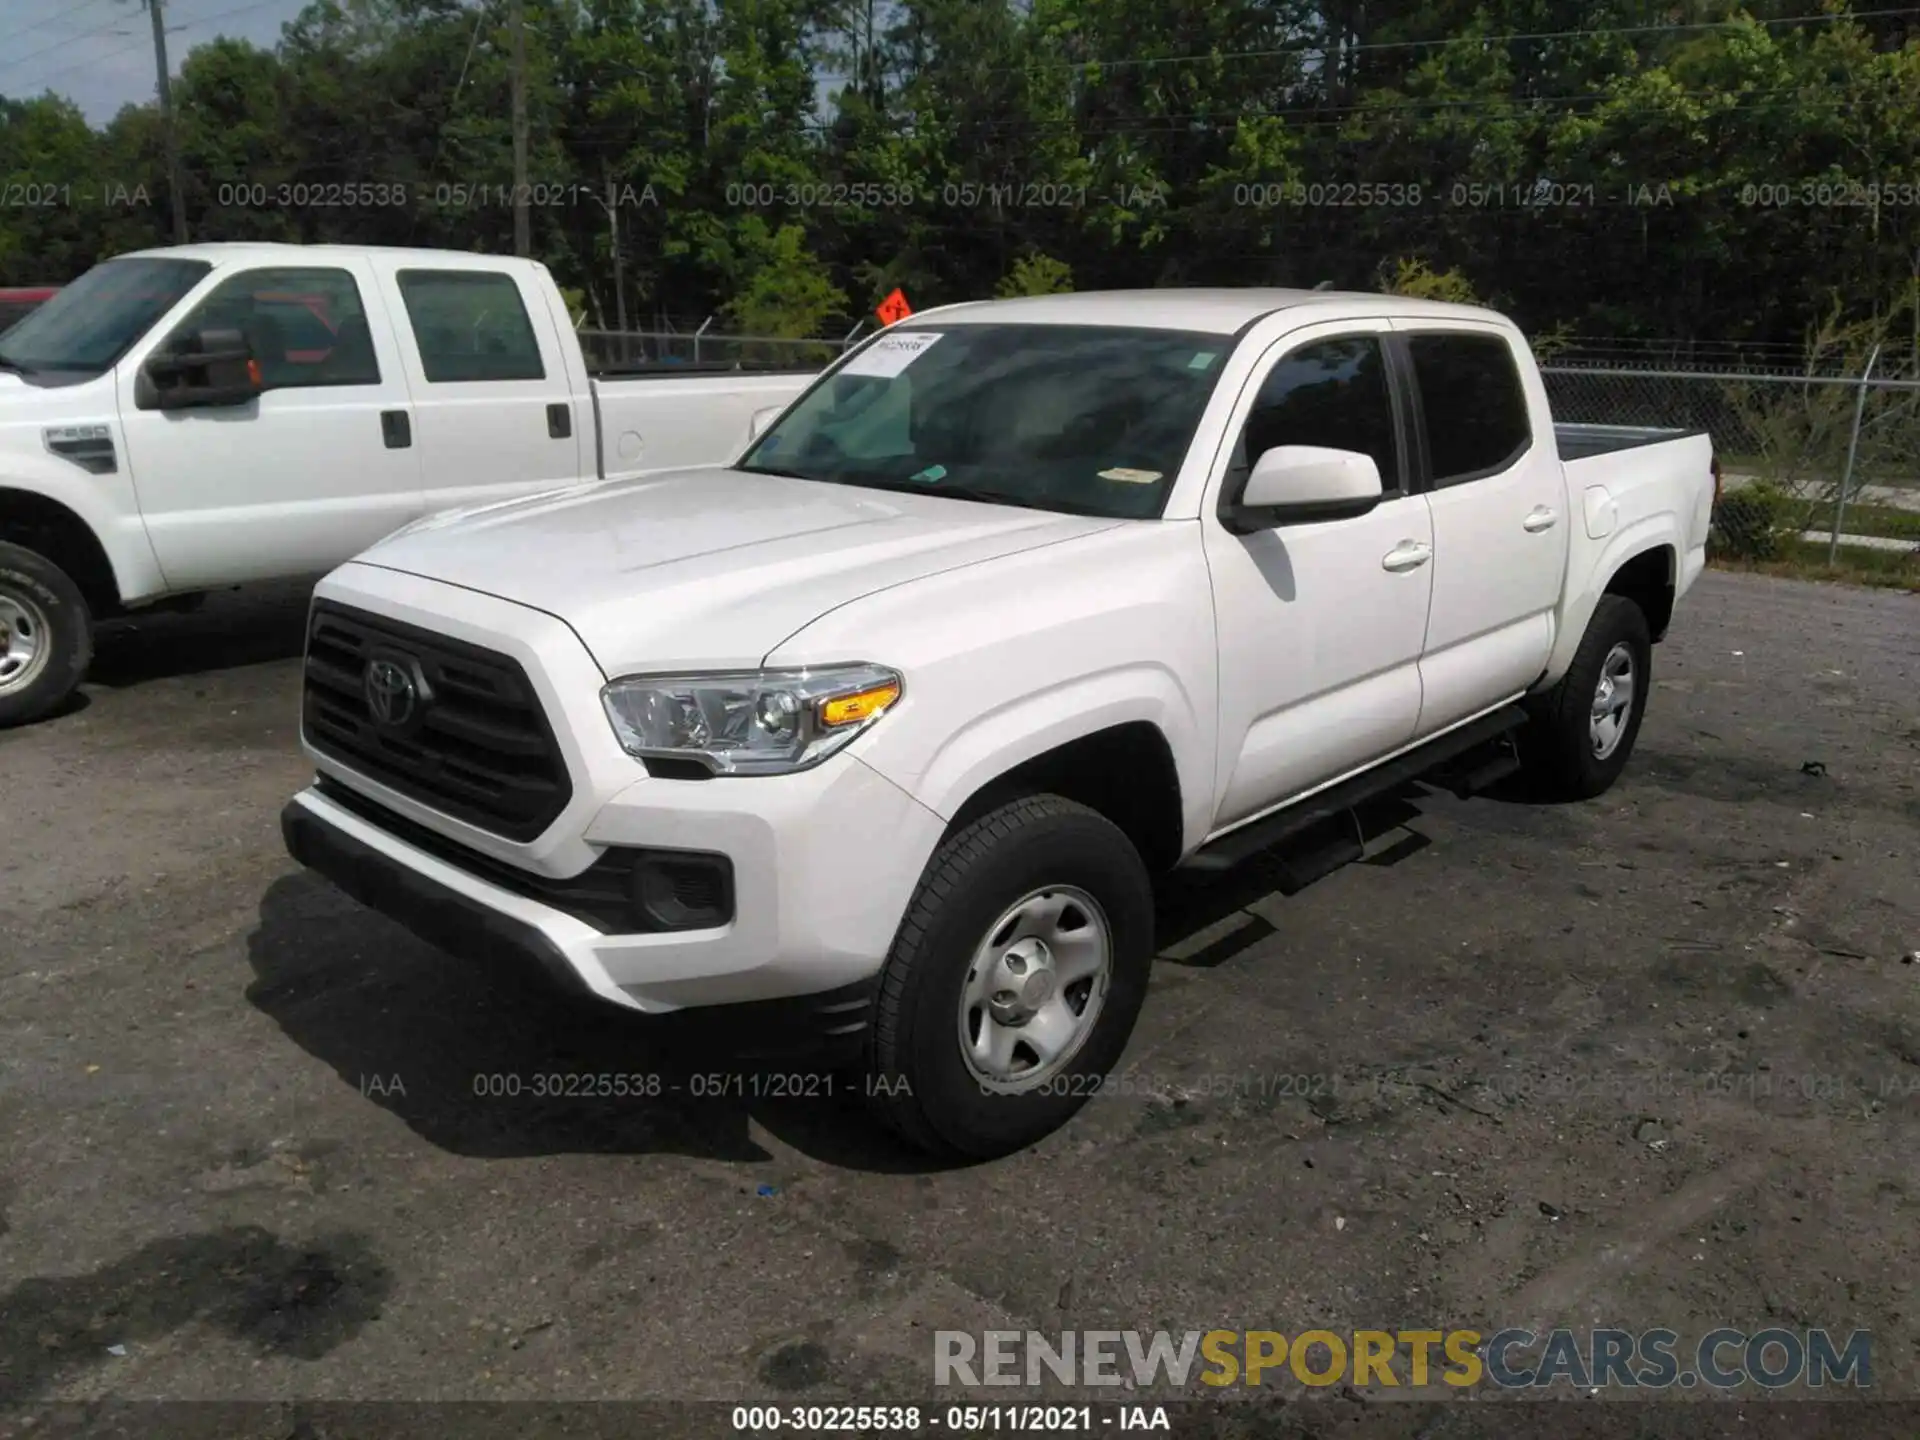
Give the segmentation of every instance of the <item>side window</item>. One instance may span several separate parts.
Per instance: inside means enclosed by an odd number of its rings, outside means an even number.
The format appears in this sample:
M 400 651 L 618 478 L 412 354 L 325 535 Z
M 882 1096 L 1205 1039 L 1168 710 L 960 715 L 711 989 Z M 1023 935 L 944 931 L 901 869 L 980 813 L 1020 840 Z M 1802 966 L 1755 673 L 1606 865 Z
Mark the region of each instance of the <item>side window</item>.
M 1315 342 L 1283 356 L 1268 373 L 1251 410 L 1234 457 L 1235 468 L 1248 468 L 1268 449 L 1282 445 L 1311 445 L 1362 452 L 1375 459 L 1384 491 L 1392 493 L 1401 488 L 1400 461 L 1384 351 L 1378 336 L 1351 336 Z
M 514 278 L 500 272 L 403 270 L 396 276 L 428 382 L 540 380 L 546 378 L 537 339 Z
M 335 268 L 274 267 L 244 271 L 219 284 L 186 318 L 163 345 L 162 353 L 171 353 L 189 333 L 208 329 L 238 329 L 246 333 L 260 368 L 263 389 L 379 384 L 381 377 L 360 292 L 350 272 Z
M 1507 469 L 1532 443 L 1532 426 L 1523 386 L 1510 346 L 1504 338 L 1493 334 L 1415 333 L 1407 340 L 1419 391 L 1435 488 L 1465 482 Z

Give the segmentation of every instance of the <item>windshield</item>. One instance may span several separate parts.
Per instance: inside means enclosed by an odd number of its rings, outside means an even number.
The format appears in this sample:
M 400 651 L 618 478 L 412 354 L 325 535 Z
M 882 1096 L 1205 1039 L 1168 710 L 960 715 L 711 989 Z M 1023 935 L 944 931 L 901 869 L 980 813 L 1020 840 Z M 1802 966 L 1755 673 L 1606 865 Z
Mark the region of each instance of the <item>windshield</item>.
M 179 259 L 129 258 L 110 261 L 94 267 L 0 336 L 0 364 L 19 371 L 77 371 L 97 373 L 107 370 L 212 268 L 205 262 Z
M 813 389 L 747 453 L 740 469 L 834 483 L 949 495 L 1116 518 L 1149 518 L 1159 515 L 1233 339 L 1226 336 L 1150 329 L 1007 324 L 969 324 L 887 332 Z

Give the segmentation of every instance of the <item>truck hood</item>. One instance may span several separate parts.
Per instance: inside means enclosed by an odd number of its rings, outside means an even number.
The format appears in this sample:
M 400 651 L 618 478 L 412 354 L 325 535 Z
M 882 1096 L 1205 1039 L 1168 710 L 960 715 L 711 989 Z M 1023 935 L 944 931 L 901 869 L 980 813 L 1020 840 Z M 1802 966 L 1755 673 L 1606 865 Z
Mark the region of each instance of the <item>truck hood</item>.
M 596 482 L 429 519 L 378 544 L 356 561 L 452 584 L 547 612 L 571 626 L 608 676 L 675 669 L 754 667 L 784 639 L 837 606 L 914 579 L 1110 529 L 1121 522 L 925 495 L 880 491 L 717 468 L 701 468 L 618 481 Z

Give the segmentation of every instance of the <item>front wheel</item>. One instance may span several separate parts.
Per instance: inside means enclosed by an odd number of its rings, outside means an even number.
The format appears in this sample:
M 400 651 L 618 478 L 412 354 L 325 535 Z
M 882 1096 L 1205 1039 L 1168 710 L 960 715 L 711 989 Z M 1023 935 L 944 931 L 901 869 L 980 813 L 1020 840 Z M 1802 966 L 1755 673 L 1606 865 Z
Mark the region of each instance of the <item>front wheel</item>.
M 1593 798 L 1610 788 L 1624 768 L 1637 737 L 1651 688 L 1651 638 L 1644 612 L 1629 599 L 1611 594 L 1602 596 L 1566 674 L 1557 685 L 1534 702 L 1532 721 L 1520 739 L 1523 759 L 1530 777 L 1552 798 L 1572 800 Z
M 1153 924 L 1151 881 L 1136 848 L 1119 829 L 1095 811 L 1059 796 L 1038 794 L 1010 802 L 949 837 L 932 856 L 882 973 L 867 1087 L 884 1122 L 923 1149 L 978 1159 L 1011 1153 L 1058 1129 L 1088 1100 L 1120 1057 L 1141 1008 L 1151 963 Z
M 53 711 L 68 698 L 84 676 L 92 655 L 90 611 L 79 589 L 66 573 L 41 555 L 19 546 L 0 542 L 0 728 L 27 723 Z

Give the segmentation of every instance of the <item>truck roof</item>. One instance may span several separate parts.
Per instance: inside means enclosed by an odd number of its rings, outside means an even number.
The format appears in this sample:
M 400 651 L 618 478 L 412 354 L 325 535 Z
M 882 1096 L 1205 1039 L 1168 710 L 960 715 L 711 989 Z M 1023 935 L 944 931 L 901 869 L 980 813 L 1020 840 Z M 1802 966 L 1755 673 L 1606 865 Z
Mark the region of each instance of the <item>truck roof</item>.
M 529 260 L 457 250 L 371 245 L 330 244 L 301 244 L 278 242 L 204 242 L 178 246 L 153 247 L 124 253 L 113 258 L 175 258 L 203 260 L 218 265 L 270 262 L 291 263 L 299 256 L 372 257 L 446 265 L 450 264 L 483 263 L 493 267 L 502 264 L 534 264 Z
M 1497 312 L 1479 307 L 1367 292 L 1248 287 L 1244 288 L 1175 288 L 1079 292 L 957 304 L 919 312 L 907 324 L 938 319 L 943 323 L 1019 323 L 1153 328 L 1231 335 L 1269 314 L 1288 309 L 1327 306 L 1349 317 L 1378 316 L 1505 321 Z

